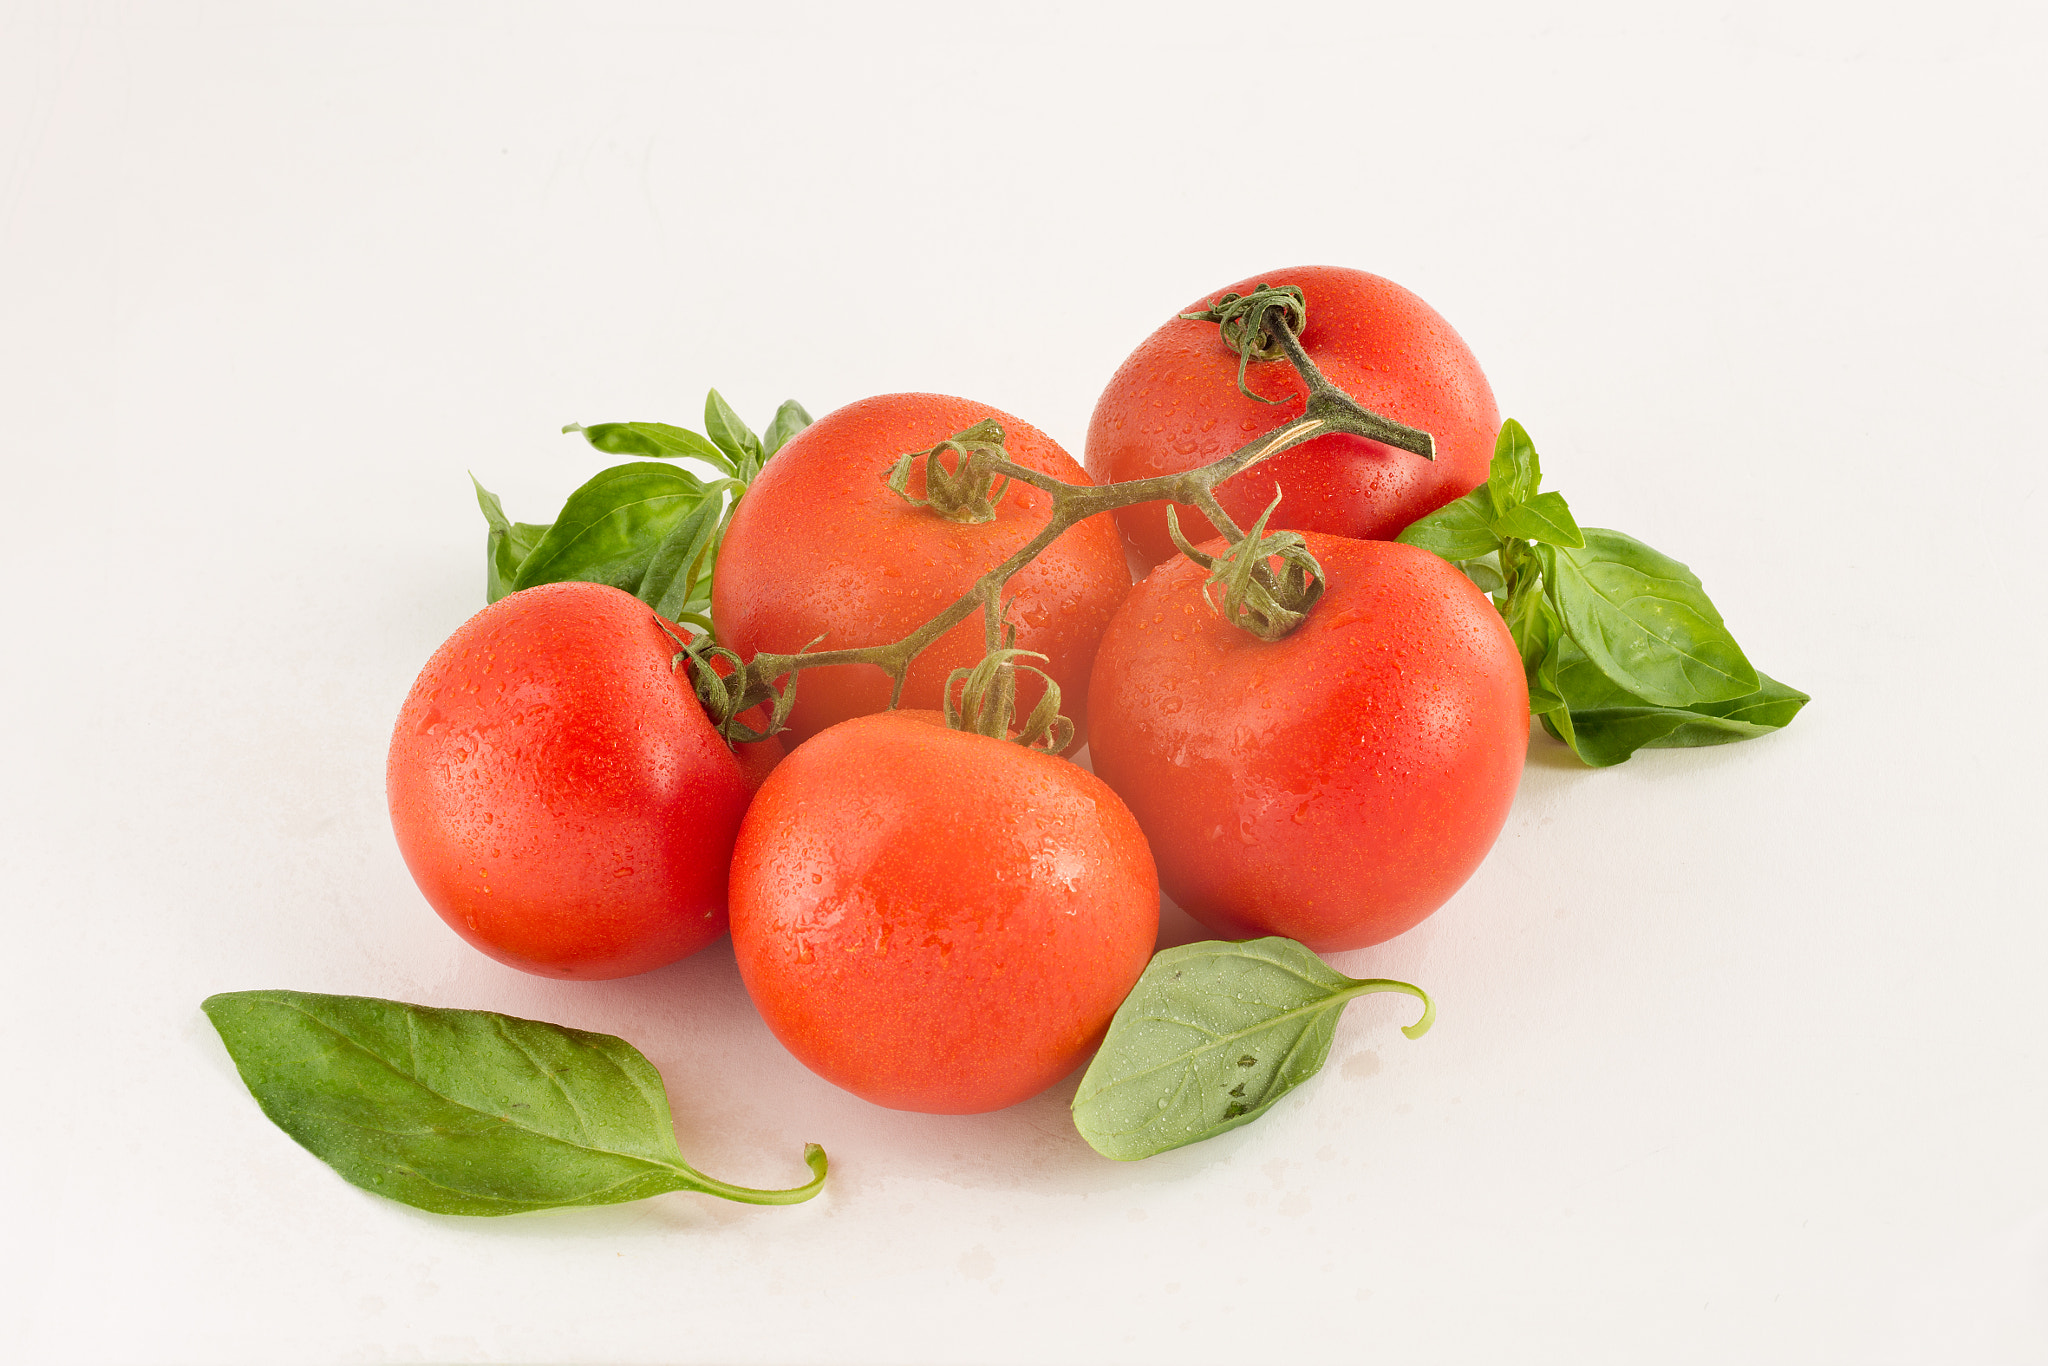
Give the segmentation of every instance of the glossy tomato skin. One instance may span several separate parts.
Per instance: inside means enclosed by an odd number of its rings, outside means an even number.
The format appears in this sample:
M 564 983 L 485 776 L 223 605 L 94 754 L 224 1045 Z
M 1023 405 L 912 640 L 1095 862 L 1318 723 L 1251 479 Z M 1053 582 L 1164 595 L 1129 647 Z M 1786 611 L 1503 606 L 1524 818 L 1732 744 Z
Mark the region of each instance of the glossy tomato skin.
M 1495 400 L 1475 357 L 1448 323 L 1417 296 L 1388 280 L 1352 269 L 1312 266 L 1273 271 L 1211 292 L 1178 312 L 1200 312 L 1224 292 L 1248 293 L 1263 283 L 1300 285 L 1309 310 L 1302 345 L 1330 380 L 1369 409 L 1435 436 L 1434 462 L 1344 433 L 1313 439 L 1220 485 L 1218 499 L 1239 525 L 1249 527 L 1280 488 L 1285 493 L 1269 527 L 1322 531 L 1357 539 L 1391 539 L 1410 523 L 1484 483 L 1500 421 Z M 1276 404 L 1262 404 L 1238 390 L 1238 355 L 1222 343 L 1219 325 L 1176 317 L 1163 325 L 1123 363 L 1098 401 L 1087 436 L 1086 467 L 1098 484 L 1178 472 L 1208 464 L 1302 414 L 1306 387 L 1285 360 L 1250 365 L 1246 384 Z M 1164 501 L 1123 508 L 1114 514 L 1126 539 L 1146 565 L 1158 564 L 1176 553 L 1166 529 Z M 1216 534 L 1205 516 L 1180 506 L 1183 533 L 1197 543 Z
M 676 646 L 651 608 L 613 587 L 573 582 L 535 587 L 503 598 L 467 621 L 435 652 L 403 703 L 389 751 L 387 789 L 394 830 L 407 865 L 430 904 L 459 935 L 498 961 L 543 976 L 597 980 L 643 972 L 682 958 L 715 940 L 726 930 L 726 882 L 732 845 L 749 798 L 780 748 L 772 739 L 739 758 L 717 736 L 685 677 L 671 668 Z
M 762 788 L 740 831 L 731 881 L 733 944 L 744 984 L 773 1032 L 802 1062 L 826 1079 L 880 1106 L 932 1113 L 979 1113 L 1021 1101 L 1062 1078 L 1090 1054 L 1152 954 L 1158 926 L 1158 881 L 1145 839 L 1126 807 L 1106 785 L 1069 762 L 986 737 L 948 730 L 935 712 L 889 712 L 843 722 L 794 750 Z
M 1194 917 L 1227 939 L 1282 934 L 1324 952 L 1378 943 L 1413 926 L 1447 900 L 1480 864 L 1507 818 L 1526 753 L 1529 713 L 1522 663 L 1492 602 L 1447 562 L 1404 544 L 1343 539 L 1310 532 L 1304 536 L 1326 574 L 1326 593 L 1295 633 L 1268 643 L 1223 622 L 1200 598 L 1204 571 L 1185 558 L 1161 566 L 1139 584 L 1106 633 L 1095 666 L 1096 721 L 1091 750 L 1095 771 L 1125 798 L 1152 842 L 1165 891 Z
M 713 589 L 713 620 L 721 643 L 748 657 L 759 651 L 796 652 L 820 637 L 820 649 L 887 644 L 924 625 L 1044 527 L 1051 513 L 1049 494 L 1012 482 L 989 523 L 956 523 L 904 501 L 884 480 L 900 455 L 929 447 L 988 417 L 1002 423 L 1011 460 L 1071 483 L 1088 483 L 1086 473 L 1057 444 L 1029 424 L 982 403 L 930 394 L 894 394 L 861 400 L 818 419 L 770 459 L 739 504 L 720 551 Z M 1089 667 L 1100 632 L 1129 589 L 1129 569 L 1114 527 L 1100 516 L 1073 527 L 1010 579 L 1005 591 L 1020 648 L 1045 654 L 1041 667 L 1060 685 L 1064 712 L 1084 731 Z M 877 667 L 854 665 L 804 670 L 784 739 L 793 747 L 832 724 L 889 707 L 891 682 Z M 913 662 L 900 705 L 908 708 L 940 708 L 946 676 L 983 658 L 984 627 L 978 612 L 937 641 Z M 1042 690 L 1034 677 L 1020 677 L 1018 715 L 1027 715 Z M 922 468 L 908 484 L 913 495 L 924 495 Z

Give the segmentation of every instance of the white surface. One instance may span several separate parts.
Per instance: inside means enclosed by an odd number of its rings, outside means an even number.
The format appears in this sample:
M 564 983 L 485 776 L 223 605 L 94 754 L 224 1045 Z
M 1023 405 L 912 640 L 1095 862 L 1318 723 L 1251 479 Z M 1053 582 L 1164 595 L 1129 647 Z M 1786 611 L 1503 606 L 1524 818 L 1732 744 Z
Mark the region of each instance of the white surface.
M 1175 6 L 1169 21 L 1087 6 L 727 9 L 197 4 L 8 6 L 0 33 L 0 399 L 6 519 L 0 868 L 9 944 L 0 1356 L 31 1362 L 1193 1362 L 1301 1359 L 1458 1362 L 2038 1362 L 2048 1359 L 2048 1107 L 2043 1045 L 2041 444 L 2048 207 L 2039 7 L 1712 6 L 1663 20 L 1634 5 L 1382 14 Z M 1505 836 L 1474 882 L 1424 927 L 1339 965 L 1423 982 L 1442 1018 L 1412 1044 L 1396 997 L 1353 1006 L 1324 1075 L 1250 1129 L 1131 1167 L 1095 1159 L 1065 1122 L 1072 1082 L 1002 1115 L 943 1120 L 874 1110 L 806 1074 L 752 1016 L 725 946 L 640 980 L 570 987 L 503 970 L 459 944 L 418 898 L 389 838 L 381 775 L 390 718 L 428 652 L 481 601 L 483 531 L 465 468 L 534 520 L 600 463 L 561 423 L 651 417 L 694 425 L 708 384 L 757 421 L 792 394 L 819 412 L 868 393 L 915 387 L 985 398 L 1079 447 L 1096 392 L 1129 348 L 1189 298 L 1255 271 L 1315 260 L 1367 267 L 1413 287 L 1459 327 L 1584 522 L 1624 527 L 1693 564 L 1756 660 L 1817 699 L 1783 736 L 1586 772 L 1539 739 Z M 654 1058 L 676 1098 L 684 1152 L 727 1180 L 792 1183 L 807 1138 L 836 1161 L 826 1195 L 799 1209 L 744 1209 L 697 1197 L 493 1221 L 429 1217 L 348 1187 L 261 1118 L 197 1007 L 207 993 L 267 985 L 498 1009 L 624 1034 Z

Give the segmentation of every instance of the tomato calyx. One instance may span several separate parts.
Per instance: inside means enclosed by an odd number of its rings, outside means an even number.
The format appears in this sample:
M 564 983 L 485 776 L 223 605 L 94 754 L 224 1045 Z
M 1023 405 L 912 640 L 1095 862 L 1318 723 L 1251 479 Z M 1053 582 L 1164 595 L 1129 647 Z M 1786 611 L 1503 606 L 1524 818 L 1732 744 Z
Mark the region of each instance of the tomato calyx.
M 1271 362 L 1289 357 L 1265 322 L 1273 309 L 1290 316 L 1292 328 L 1298 332 L 1308 322 L 1304 291 L 1296 286 L 1272 286 L 1263 283 L 1249 294 L 1223 293 L 1205 310 L 1179 315 L 1184 320 L 1219 323 L 1222 341 L 1240 356 L 1237 384 L 1242 393 L 1260 403 L 1277 404 L 1283 400 L 1265 397 L 1249 387 L 1246 380 L 1248 366 L 1252 361 Z
M 1180 315 L 1185 320 L 1218 322 L 1223 342 L 1240 356 L 1238 388 L 1249 397 L 1264 403 L 1284 402 L 1258 394 L 1246 385 L 1248 364 L 1286 359 L 1308 389 L 1302 417 L 1279 432 L 1288 433 L 1295 425 L 1314 421 L 1318 436 L 1332 430 L 1359 436 L 1434 461 L 1436 444 L 1430 433 L 1399 423 L 1364 407 L 1324 375 L 1298 338 L 1307 321 L 1306 299 L 1300 287 L 1263 284 L 1246 296 L 1226 291 L 1204 311 Z
M 764 740 L 786 728 L 786 721 L 795 699 L 795 678 L 791 674 L 778 689 L 773 683 L 757 685 L 737 652 L 713 643 L 708 636 L 681 638 L 657 617 L 662 628 L 680 648 L 670 661 L 674 669 L 689 667 L 692 687 L 714 728 L 730 747 Z M 740 718 L 764 703 L 771 703 L 766 726 L 756 728 Z
M 1061 696 L 1058 684 L 1043 670 L 1015 662 L 1023 658 L 1046 659 L 1041 653 L 1014 648 L 1014 627 L 1006 633 L 1004 646 L 990 651 L 973 669 L 957 669 L 948 677 L 944 698 L 944 713 L 948 727 L 1014 743 L 1050 754 L 1062 754 L 1074 738 L 1075 724 L 1060 712 Z M 1041 679 L 1045 689 L 1021 729 L 1013 729 L 1016 699 L 1016 669 L 1026 668 Z M 953 692 L 956 683 L 961 688 L 957 703 Z
M 901 455 L 885 480 L 888 487 L 907 502 L 955 522 L 978 524 L 995 520 L 996 508 L 1013 477 L 1006 472 L 997 484 L 996 466 L 1008 463 L 1002 426 L 993 419 L 984 419 L 927 449 Z M 907 488 L 910 475 L 921 461 L 924 465 L 926 498 L 914 497 Z M 949 450 L 955 458 L 950 469 L 940 457 Z
M 1281 502 L 1277 493 L 1248 533 L 1234 541 L 1221 556 L 1211 556 L 1195 548 L 1182 533 L 1176 513 L 1169 504 L 1166 515 L 1169 533 L 1180 552 L 1210 573 L 1201 590 L 1204 602 L 1230 624 L 1268 642 L 1285 637 L 1300 625 L 1324 591 L 1324 574 L 1299 531 L 1264 532 L 1268 520 Z M 1224 602 L 1220 609 L 1209 591 L 1216 583 L 1224 585 Z M 1277 557 L 1282 563 L 1282 572 L 1275 574 L 1269 562 Z

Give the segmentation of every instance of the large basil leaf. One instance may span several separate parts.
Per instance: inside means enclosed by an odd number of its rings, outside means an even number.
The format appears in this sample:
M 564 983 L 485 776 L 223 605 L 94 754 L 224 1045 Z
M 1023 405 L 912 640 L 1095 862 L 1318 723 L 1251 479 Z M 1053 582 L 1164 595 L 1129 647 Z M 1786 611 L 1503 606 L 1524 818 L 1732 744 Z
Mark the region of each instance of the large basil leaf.
M 1767 734 L 1788 725 L 1809 700 L 1809 696 L 1761 673 L 1759 689 L 1741 698 L 1683 708 L 1659 707 L 1631 694 L 1610 679 L 1568 639 L 1558 649 L 1557 681 L 1570 711 L 1542 718 L 1551 734 L 1569 744 L 1585 763 L 1597 767 L 1616 765 L 1641 748 L 1698 747 L 1731 743 Z
M 563 428 L 564 432 L 580 432 L 591 446 L 611 454 L 672 459 L 693 458 L 707 461 L 728 474 L 738 473 L 733 461 L 717 444 L 693 431 L 668 424 L 648 422 L 600 423 L 587 428 L 573 423 Z
M 202 1003 L 264 1114 L 354 1185 L 417 1207 L 443 1214 L 500 1215 L 560 1206 L 611 1204 L 681 1189 L 752 1203 L 794 1203 L 814 1196 L 826 1177 L 826 1158 L 815 1144 L 805 1150 L 814 1179 L 788 1191 L 735 1187 L 699 1174 L 681 1158 L 661 1077 L 643 1055 L 619 1038 L 488 1012 L 429 1008 L 385 1000 L 275 990 L 222 993 Z
M 1634 696 L 1655 705 L 1678 707 L 1736 699 L 1758 691 L 1759 678 L 1688 567 L 1621 532 L 1586 527 L 1583 548 L 1539 545 L 1548 592 L 1569 636 L 1603 673 Z
M 1500 549 L 1501 537 L 1493 529 L 1494 515 L 1487 488 L 1483 486 L 1408 525 L 1396 539 L 1455 562 L 1480 559 Z
M 1113 1019 L 1104 1043 L 1085 1074 L 1072 1107 L 1076 1128 L 1095 1150 L 1118 1160 L 1135 1160 L 1223 1133 L 1253 1120 L 1324 1065 L 1341 1010 L 1352 998 L 1374 992 L 1399 991 L 1424 1001 L 1423 1017 L 1403 1032 L 1416 1038 L 1430 1026 L 1435 1011 L 1426 994 L 1406 982 L 1348 979 L 1296 941 L 1275 937 L 1239 943 L 1213 941 L 1183 945 L 1157 954 Z
M 680 467 L 652 462 L 635 462 L 603 470 L 571 495 L 558 517 L 520 566 L 515 586 L 522 589 L 546 583 L 575 580 L 605 583 L 637 594 L 656 551 L 673 528 L 704 501 L 717 498 L 700 479 Z
M 496 495 L 485 489 L 472 475 L 479 505 L 488 522 L 486 595 L 488 603 L 495 602 L 514 590 L 519 567 L 548 530 L 548 526 L 513 522 L 508 520 Z

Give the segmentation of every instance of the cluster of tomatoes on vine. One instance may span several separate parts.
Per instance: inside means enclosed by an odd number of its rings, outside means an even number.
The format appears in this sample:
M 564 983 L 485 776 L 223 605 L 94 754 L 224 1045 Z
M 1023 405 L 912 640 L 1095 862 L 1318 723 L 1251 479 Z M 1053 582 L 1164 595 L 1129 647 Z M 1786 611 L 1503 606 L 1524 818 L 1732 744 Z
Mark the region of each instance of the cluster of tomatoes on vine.
M 742 980 L 774 1035 L 819 1075 L 877 1104 L 922 1112 L 979 1113 L 1035 1095 L 1089 1057 L 1154 956 L 1161 890 L 1224 940 L 1277 935 L 1318 952 L 1359 948 L 1403 932 L 1444 903 L 1476 869 L 1507 819 L 1536 712 L 1595 764 L 1650 746 L 1719 743 L 1783 726 L 1806 698 L 1751 670 L 1702 594 L 1629 595 L 1620 576 L 1669 574 L 1629 537 L 1578 528 L 1453 328 L 1411 292 L 1355 269 L 1277 271 L 1203 297 L 1144 341 L 1112 378 L 1093 415 L 1083 465 L 1032 425 L 982 403 L 915 392 L 863 399 L 813 421 L 791 402 L 758 437 L 713 392 L 702 433 L 651 422 L 587 428 L 599 449 L 636 458 L 596 476 L 545 526 L 511 522 L 484 490 L 490 603 L 437 650 L 404 703 L 391 746 L 387 787 L 400 850 L 426 898 L 461 936 L 502 963 L 553 977 L 592 979 L 646 972 L 731 935 Z M 1250 1106 L 1227 1074 L 1195 1106 L 1235 1122 Z

